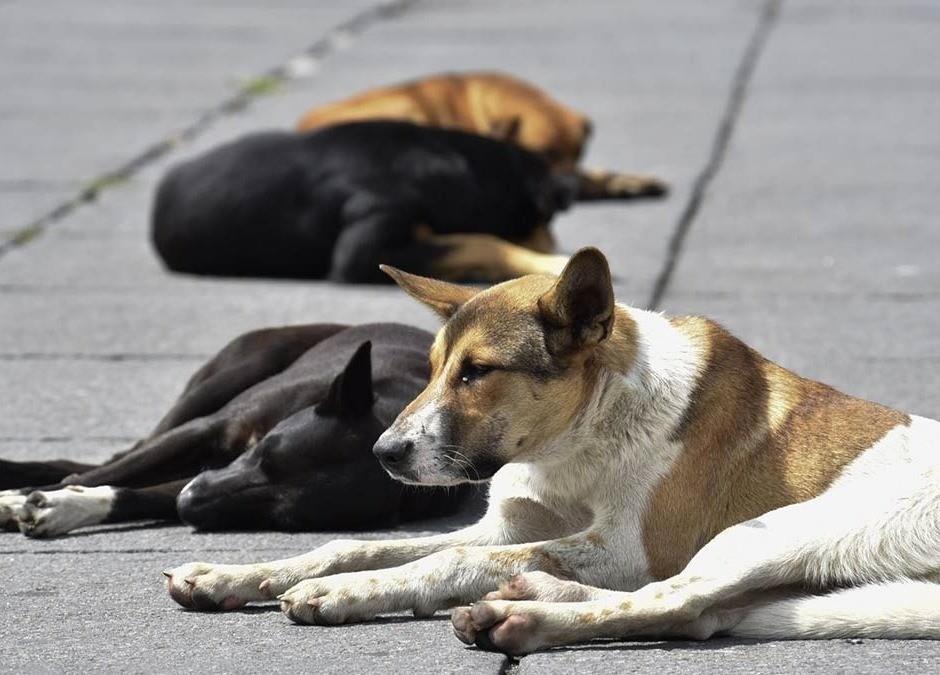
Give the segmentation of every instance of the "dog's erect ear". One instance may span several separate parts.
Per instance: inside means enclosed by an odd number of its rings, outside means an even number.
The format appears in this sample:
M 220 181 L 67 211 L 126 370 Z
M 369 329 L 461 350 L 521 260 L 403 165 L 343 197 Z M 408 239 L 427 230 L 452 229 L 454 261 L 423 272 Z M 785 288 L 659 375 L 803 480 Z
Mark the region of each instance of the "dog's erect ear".
M 337 417 L 346 416 L 357 416 L 372 409 L 374 402 L 372 382 L 371 351 L 371 341 L 365 341 L 357 349 L 348 362 L 344 370 L 335 377 L 325 398 L 315 407 L 318 414 Z
M 380 269 L 391 277 L 397 285 L 414 298 L 428 306 L 444 319 L 448 319 L 466 302 L 479 292 L 479 289 L 446 282 L 411 274 L 387 265 L 380 265 Z
M 552 288 L 538 299 L 538 308 L 546 327 L 546 344 L 550 353 L 557 356 L 564 356 L 599 343 L 608 337 L 612 329 L 614 317 L 614 297 L 610 272 L 606 258 L 598 249 L 590 247 L 581 249 L 573 255 Z
M 490 124 L 488 135 L 493 138 L 507 142 L 515 142 L 518 138 L 521 129 L 522 121 L 520 116 L 513 116 L 512 117 L 494 120 Z

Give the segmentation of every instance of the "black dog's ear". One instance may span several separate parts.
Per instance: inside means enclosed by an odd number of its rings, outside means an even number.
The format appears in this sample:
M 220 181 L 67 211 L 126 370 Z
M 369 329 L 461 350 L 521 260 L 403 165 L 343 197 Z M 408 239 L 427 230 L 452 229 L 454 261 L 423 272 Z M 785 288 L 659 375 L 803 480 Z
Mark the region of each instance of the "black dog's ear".
M 580 250 L 573 255 L 552 288 L 538 299 L 539 312 L 546 326 L 546 345 L 550 353 L 557 356 L 569 355 L 581 349 L 596 345 L 608 337 L 612 328 L 614 317 L 614 296 L 608 263 L 604 255 L 596 248 L 588 247 Z
M 512 117 L 495 120 L 492 121 L 489 128 L 489 136 L 496 139 L 511 143 L 516 141 L 520 132 L 522 121 L 520 116 L 512 116 Z
M 371 353 L 371 341 L 365 341 L 357 349 L 342 372 L 335 377 L 326 396 L 315 408 L 319 414 L 331 416 L 355 416 L 366 412 L 372 408 L 374 401 L 372 382 Z
M 463 304 L 479 292 L 479 289 L 420 276 L 408 273 L 396 268 L 384 264 L 379 266 L 382 271 L 391 277 L 396 284 L 411 296 L 429 307 L 445 320 L 450 318 Z

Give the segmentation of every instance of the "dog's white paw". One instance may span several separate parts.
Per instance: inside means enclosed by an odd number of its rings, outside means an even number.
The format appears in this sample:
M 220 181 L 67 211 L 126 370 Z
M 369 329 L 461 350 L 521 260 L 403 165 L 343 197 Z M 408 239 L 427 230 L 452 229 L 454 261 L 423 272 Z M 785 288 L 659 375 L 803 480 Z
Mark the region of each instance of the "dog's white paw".
M 282 611 L 295 623 L 329 625 L 371 620 L 381 611 L 388 611 L 396 608 L 386 606 L 378 579 L 366 573 L 347 573 L 316 579 L 309 579 L 298 583 L 279 596 Z
M 110 511 L 115 497 L 115 490 L 110 486 L 88 487 L 75 485 L 52 491 L 35 491 L 28 495 L 19 510 L 17 517 L 19 529 L 26 536 L 40 538 L 58 536 L 78 528 L 103 523 Z
M 184 607 L 204 611 L 232 610 L 239 608 L 252 601 L 268 599 L 264 592 L 259 589 L 259 575 L 251 570 L 250 565 L 215 565 L 207 563 L 196 562 L 187 564 L 162 572 L 167 579 L 167 589 L 172 599 Z
M 26 500 L 26 496 L 19 490 L 8 490 L 0 492 L 0 531 L 6 530 L 11 531 L 18 531 L 17 520 L 23 505 Z
M 541 603 L 525 602 L 517 603 L 501 601 L 485 601 L 466 607 L 459 607 L 453 610 L 451 619 L 455 637 L 467 644 L 475 644 L 482 649 L 513 655 L 524 655 L 552 644 L 545 634 L 544 625 L 546 618 L 543 614 Z

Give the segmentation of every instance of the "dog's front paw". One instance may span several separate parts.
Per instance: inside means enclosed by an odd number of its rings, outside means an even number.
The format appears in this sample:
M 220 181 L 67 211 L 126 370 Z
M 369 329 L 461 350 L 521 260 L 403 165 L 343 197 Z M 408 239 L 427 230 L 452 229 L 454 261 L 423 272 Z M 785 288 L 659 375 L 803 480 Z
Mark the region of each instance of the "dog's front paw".
M 17 513 L 17 520 L 20 531 L 28 537 L 43 538 L 58 536 L 78 528 L 102 523 L 107 517 L 113 503 L 115 491 L 110 486 L 86 487 L 76 485 L 50 491 L 35 491 L 28 495 Z
M 480 648 L 516 656 L 530 653 L 545 646 L 542 634 L 541 623 L 534 603 L 529 602 L 515 603 L 503 601 L 485 601 L 466 607 L 459 607 L 453 610 L 451 619 L 455 637 L 467 644 L 474 644 Z
M 21 490 L 4 490 L 0 495 L 0 532 L 19 532 L 19 517 L 26 502 L 26 496 Z
M 18 525 L 18 517 L 26 500 L 26 495 L 19 490 L 9 490 L 0 492 L 0 531 L 10 531 L 15 532 L 19 530 Z
M 382 599 L 378 582 L 375 578 L 367 579 L 360 573 L 347 573 L 316 579 L 305 580 L 290 588 L 278 598 L 281 602 L 281 609 L 293 622 L 305 624 L 330 625 L 370 620 L 384 608 L 378 606 Z
M 204 611 L 232 610 L 239 608 L 251 601 L 266 599 L 259 589 L 257 578 L 246 565 L 215 565 L 197 562 L 183 565 L 163 572 L 170 597 L 183 607 Z

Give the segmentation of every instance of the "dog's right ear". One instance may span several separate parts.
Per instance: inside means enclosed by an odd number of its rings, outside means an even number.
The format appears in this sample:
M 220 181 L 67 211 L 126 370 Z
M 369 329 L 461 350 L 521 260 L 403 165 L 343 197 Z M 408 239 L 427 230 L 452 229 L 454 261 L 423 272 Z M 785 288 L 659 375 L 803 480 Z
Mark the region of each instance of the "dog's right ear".
M 573 255 L 552 288 L 538 299 L 538 308 L 546 327 L 546 346 L 552 355 L 564 357 L 584 348 L 598 344 L 610 335 L 614 318 L 614 296 L 609 266 L 605 256 L 597 248 L 589 247 L 580 250 Z
M 387 265 L 380 265 L 380 269 L 391 277 L 397 285 L 414 298 L 428 306 L 444 319 L 448 319 L 466 302 L 480 291 L 471 287 L 459 285 L 411 274 Z

